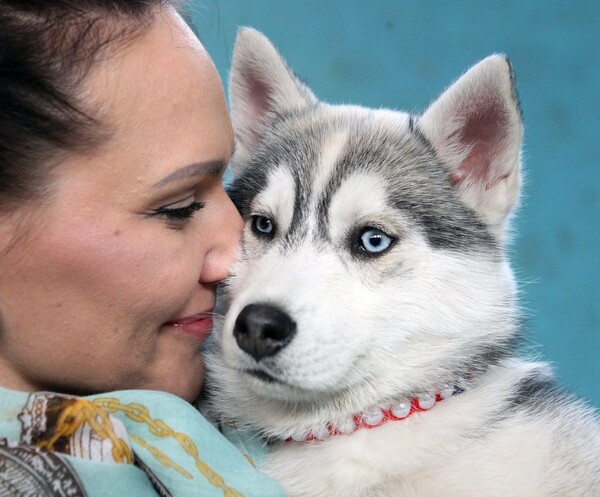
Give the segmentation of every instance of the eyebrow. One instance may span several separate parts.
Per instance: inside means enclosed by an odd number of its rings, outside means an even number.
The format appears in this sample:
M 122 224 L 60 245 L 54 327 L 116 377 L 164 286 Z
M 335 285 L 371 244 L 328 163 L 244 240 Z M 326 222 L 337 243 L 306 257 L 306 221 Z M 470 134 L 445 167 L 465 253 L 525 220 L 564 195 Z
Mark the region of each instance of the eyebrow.
M 151 186 L 154 188 L 161 187 L 169 183 L 183 179 L 196 176 L 219 176 L 227 166 L 227 161 L 221 159 L 213 160 L 202 162 L 194 163 L 179 169 L 170 174 Z

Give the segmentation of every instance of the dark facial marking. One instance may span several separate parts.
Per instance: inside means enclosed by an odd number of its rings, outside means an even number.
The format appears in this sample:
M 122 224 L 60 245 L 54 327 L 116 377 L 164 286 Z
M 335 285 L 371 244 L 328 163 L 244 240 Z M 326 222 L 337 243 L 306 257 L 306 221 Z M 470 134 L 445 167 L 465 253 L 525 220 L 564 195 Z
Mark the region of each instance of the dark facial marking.
M 363 172 L 380 174 L 389 186 L 387 193 L 390 203 L 413 219 L 423 230 L 432 247 L 449 250 L 461 250 L 472 248 L 496 249 L 496 242 L 484 224 L 473 211 L 460 201 L 456 192 L 450 185 L 446 171 L 436 158 L 432 148 L 422 134 L 413 126 L 413 132 L 398 135 L 376 123 L 365 119 L 361 122 L 341 118 L 337 126 L 344 126 L 350 137 L 331 178 L 318 202 L 319 234 L 324 239 L 328 238 L 328 213 L 331 200 L 346 178 L 350 175 Z
M 495 252 L 499 249 L 495 239 L 474 211 L 463 203 L 449 181 L 447 171 L 439 161 L 429 143 L 419 130 L 413 119 L 411 129 L 405 133 L 395 133 L 371 117 L 329 114 L 316 107 L 280 116 L 248 164 L 243 167 L 244 172 L 229 188 L 229 194 L 243 217 L 247 217 L 249 207 L 254 197 L 265 188 L 269 171 L 278 166 L 288 167 L 296 185 L 294 211 L 289 231 L 283 235 L 282 249 L 287 251 L 307 236 L 306 224 L 307 206 L 311 197 L 314 168 L 318 165 L 323 141 L 330 133 L 342 132 L 349 136 L 330 179 L 317 201 L 317 214 L 318 238 L 328 240 L 328 216 L 331 200 L 346 178 L 353 174 L 365 172 L 380 175 L 389 186 L 387 193 L 390 204 L 411 218 L 422 230 L 432 247 L 447 250 L 483 250 Z

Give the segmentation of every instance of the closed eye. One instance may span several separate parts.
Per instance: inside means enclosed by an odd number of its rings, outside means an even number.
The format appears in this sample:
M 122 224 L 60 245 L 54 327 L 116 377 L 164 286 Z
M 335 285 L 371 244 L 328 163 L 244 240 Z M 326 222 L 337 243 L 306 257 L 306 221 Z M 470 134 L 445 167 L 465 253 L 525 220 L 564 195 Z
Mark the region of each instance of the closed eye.
M 186 205 L 179 207 L 164 206 L 154 210 L 152 215 L 159 216 L 164 216 L 167 220 L 174 221 L 183 221 L 193 217 L 195 213 L 204 207 L 206 203 L 194 201 Z

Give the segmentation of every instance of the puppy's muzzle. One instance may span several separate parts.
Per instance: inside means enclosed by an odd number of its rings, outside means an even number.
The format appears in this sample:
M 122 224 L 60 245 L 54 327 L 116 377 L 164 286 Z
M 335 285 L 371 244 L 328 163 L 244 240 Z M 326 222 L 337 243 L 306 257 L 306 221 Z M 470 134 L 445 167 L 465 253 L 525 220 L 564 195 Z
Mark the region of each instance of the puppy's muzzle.
M 257 361 L 274 355 L 289 344 L 296 332 L 296 324 L 287 313 L 271 305 L 263 304 L 249 304 L 241 311 L 236 320 L 233 332 L 239 347 Z

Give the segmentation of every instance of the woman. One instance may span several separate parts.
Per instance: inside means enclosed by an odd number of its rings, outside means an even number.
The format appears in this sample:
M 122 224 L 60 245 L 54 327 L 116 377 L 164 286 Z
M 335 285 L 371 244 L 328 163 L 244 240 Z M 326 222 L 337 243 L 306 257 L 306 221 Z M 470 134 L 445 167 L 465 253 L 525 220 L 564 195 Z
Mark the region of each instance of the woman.
M 211 331 L 216 285 L 228 275 L 242 223 L 221 185 L 222 175 L 233 149 L 233 136 L 218 75 L 208 55 L 168 0 L 0 0 L 0 388 L 0 495 L 279 495 L 279 487 L 254 471 L 252 465 L 186 403 L 196 398 L 202 386 L 203 366 L 198 348 Z

